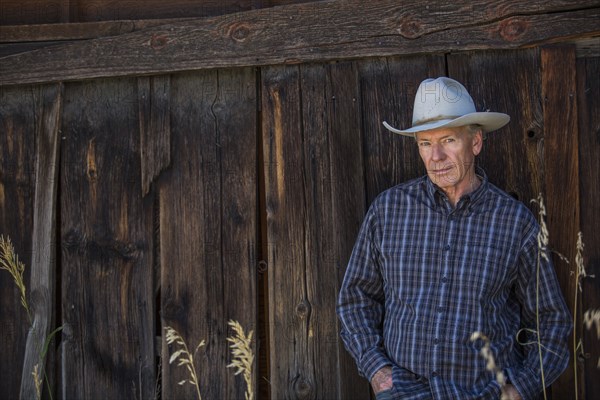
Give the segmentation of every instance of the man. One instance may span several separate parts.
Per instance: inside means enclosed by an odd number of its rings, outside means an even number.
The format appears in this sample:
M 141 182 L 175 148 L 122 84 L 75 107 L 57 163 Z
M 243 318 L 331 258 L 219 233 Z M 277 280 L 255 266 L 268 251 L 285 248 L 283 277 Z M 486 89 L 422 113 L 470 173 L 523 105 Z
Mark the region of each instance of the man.
M 389 189 L 378 196 L 371 205 L 359 233 L 339 295 L 337 311 L 342 324 L 342 337 L 346 347 L 356 361 L 361 374 L 369 380 L 377 399 L 499 399 L 502 392 L 508 399 L 533 399 L 562 373 L 568 362 L 567 338 L 571 329 L 570 315 L 560 291 L 552 263 L 538 251 L 537 236 L 540 228 L 533 215 L 525 206 L 490 183 L 483 170 L 475 167 L 475 158 L 483 147 L 483 133 L 501 128 L 511 119 L 504 113 L 476 112 L 472 98 L 458 81 L 442 77 L 423 81 L 416 94 L 412 128 L 400 130 L 383 123 L 392 132 L 415 138 L 427 175 Z M 494 372 L 486 369 L 486 360 L 481 356 L 482 340 L 470 340 L 476 331 L 488 337 L 497 368 L 509 381 L 502 387 Z

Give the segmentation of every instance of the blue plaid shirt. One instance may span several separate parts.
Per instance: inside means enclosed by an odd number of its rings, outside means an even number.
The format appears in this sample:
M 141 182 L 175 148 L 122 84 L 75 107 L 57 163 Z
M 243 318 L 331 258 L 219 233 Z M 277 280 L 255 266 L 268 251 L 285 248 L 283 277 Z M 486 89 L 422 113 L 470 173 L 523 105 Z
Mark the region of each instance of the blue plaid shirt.
M 411 399 L 492 399 L 500 397 L 500 387 L 480 354 L 482 342 L 469 340 L 475 331 L 487 335 L 497 365 L 525 399 L 533 399 L 542 391 L 541 372 L 536 333 L 536 280 L 538 253 L 537 236 L 540 226 L 527 207 L 487 181 L 484 171 L 477 169 L 483 184 L 473 192 L 462 197 L 453 209 L 444 193 L 425 176 L 394 187 L 380 194 L 371 205 L 358 236 L 339 295 L 337 311 L 342 325 L 342 338 L 347 349 L 356 360 L 360 373 L 370 380 L 376 371 L 385 366 L 392 366 L 394 386 L 392 393 L 394 398 Z M 538 306 L 545 381 L 548 386 L 566 368 L 569 358 L 567 339 L 571 329 L 570 315 L 560 290 L 552 264 L 541 257 Z

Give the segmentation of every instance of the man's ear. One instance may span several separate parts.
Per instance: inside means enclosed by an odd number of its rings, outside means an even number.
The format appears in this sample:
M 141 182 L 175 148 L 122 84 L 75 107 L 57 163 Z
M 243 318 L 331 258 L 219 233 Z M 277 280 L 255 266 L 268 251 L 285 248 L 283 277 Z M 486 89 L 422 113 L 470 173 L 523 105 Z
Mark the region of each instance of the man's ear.
M 481 152 L 483 144 L 483 133 L 481 129 L 480 129 L 474 134 L 472 143 L 473 145 L 473 154 L 476 156 Z

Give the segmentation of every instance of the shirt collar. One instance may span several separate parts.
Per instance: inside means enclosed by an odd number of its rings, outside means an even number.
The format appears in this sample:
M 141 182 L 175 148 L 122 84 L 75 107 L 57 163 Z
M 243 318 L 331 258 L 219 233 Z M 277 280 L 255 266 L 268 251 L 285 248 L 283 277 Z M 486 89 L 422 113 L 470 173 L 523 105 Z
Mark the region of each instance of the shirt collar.
M 463 203 L 467 202 L 472 205 L 478 202 L 486 191 L 489 185 L 488 178 L 484 170 L 476 165 L 475 170 L 476 175 L 481 179 L 481 185 L 474 191 L 462 196 L 457 203 L 457 209 Z M 425 187 L 427 196 L 429 199 L 436 207 L 443 203 L 443 199 L 448 199 L 443 190 L 433 183 L 427 175 L 425 177 Z

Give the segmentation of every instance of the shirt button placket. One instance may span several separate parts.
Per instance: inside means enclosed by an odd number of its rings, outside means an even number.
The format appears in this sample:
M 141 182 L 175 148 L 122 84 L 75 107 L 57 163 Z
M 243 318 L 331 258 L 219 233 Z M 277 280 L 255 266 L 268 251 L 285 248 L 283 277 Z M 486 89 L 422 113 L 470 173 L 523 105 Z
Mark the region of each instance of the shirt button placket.
M 439 271 L 440 275 L 440 279 L 438 287 L 438 292 L 435 320 L 435 329 L 433 333 L 433 345 L 431 365 L 431 378 L 434 379 L 440 375 L 439 366 L 441 362 L 439 358 L 442 351 L 440 344 L 444 334 L 442 330 L 445 318 L 444 311 L 445 311 L 444 302 L 448 295 L 447 283 L 451 265 L 452 235 L 451 236 L 453 221 L 452 216 L 447 216 L 445 221 L 443 234 L 441 238 L 444 244 L 442 248 L 442 253 L 440 259 L 440 266 Z

